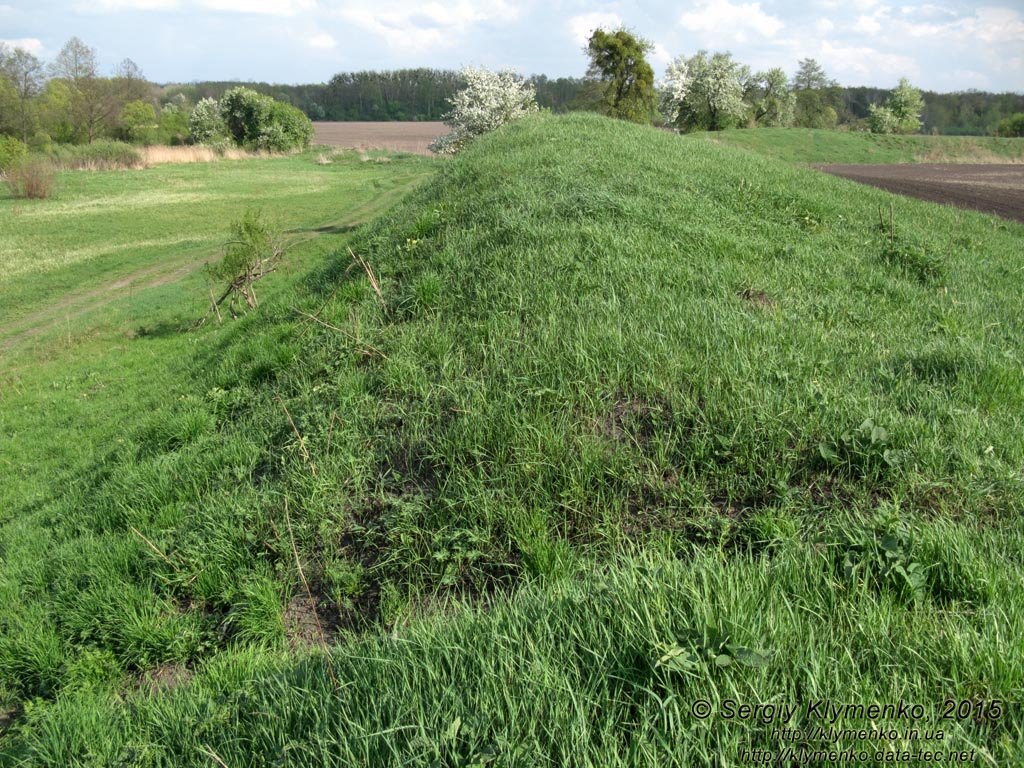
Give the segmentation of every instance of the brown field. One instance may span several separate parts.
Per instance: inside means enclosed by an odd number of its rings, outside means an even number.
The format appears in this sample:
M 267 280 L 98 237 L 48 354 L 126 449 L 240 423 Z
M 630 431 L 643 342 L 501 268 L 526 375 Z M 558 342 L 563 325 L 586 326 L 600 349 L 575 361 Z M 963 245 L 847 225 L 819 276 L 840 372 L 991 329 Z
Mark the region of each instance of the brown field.
M 1011 165 L 915 164 L 911 165 L 815 165 L 819 170 L 896 193 L 963 208 L 970 208 L 1024 222 L 1024 165 Z
M 380 149 L 421 154 L 429 154 L 427 147 L 436 137 L 448 133 L 450 129 L 443 123 L 439 122 L 314 122 L 314 143 L 329 146 L 362 149 Z

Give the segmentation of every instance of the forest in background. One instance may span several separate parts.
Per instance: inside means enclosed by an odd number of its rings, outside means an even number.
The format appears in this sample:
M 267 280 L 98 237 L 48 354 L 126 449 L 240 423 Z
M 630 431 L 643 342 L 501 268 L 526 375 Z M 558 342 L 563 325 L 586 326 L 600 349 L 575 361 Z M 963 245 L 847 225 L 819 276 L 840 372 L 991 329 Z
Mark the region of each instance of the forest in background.
M 450 70 L 412 69 L 380 72 L 374 71 L 338 73 L 328 83 L 291 85 L 260 83 L 244 83 L 249 87 L 297 107 L 315 121 L 433 121 L 442 119 L 449 107 L 447 100 L 462 86 L 458 72 Z M 1024 93 L 997 93 L 969 90 L 955 93 L 922 92 L 925 104 L 922 120 L 922 132 L 946 135 L 991 135 L 1000 121 L 1024 110 Z M 876 87 L 831 85 L 816 92 L 821 102 L 835 109 L 839 125 L 858 130 L 867 118 L 870 105 L 883 103 L 892 90 Z M 538 104 L 559 114 L 585 107 L 588 78 L 549 78 L 543 75 L 533 75 L 526 79 L 535 87 Z M 233 81 L 208 81 L 195 83 L 166 85 L 161 88 L 161 99 L 168 103 L 180 95 L 193 103 L 204 97 L 219 98 L 224 92 L 243 83 Z
M 43 62 L 29 52 L 0 44 L 0 138 L 10 152 L 47 151 L 53 145 L 92 144 L 98 139 L 115 139 L 136 144 L 182 144 L 191 142 L 189 120 L 195 107 L 205 98 L 220 100 L 227 91 L 243 85 L 298 109 L 314 121 L 435 121 L 445 119 L 452 97 L 465 86 L 460 72 L 426 68 L 338 73 L 326 83 L 289 85 L 232 81 L 216 81 L 159 85 L 147 79 L 135 63 L 126 59 L 107 77 L 99 71 L 97 51 L 73 37 L 52 62 Z M 813 59 L 803 60 L 790 80 L 781 69 L 771 70 L 775 78 L 770 86 L 750 76 L 744 81 L 744 98 L 782 99 L 790 104 L 785 121 L 764 124 L 847 130 L 869 130 L 868 115 L 892 96 L 893 89 L 839 86 Z M 1000 124 L 1024 112 L 1024 94 L 971 91 L 944 94 L 924 91 L 920 131 L 927 134 L 992 136 Z M 557 113 L 600 110 L 602 83 L 591 74 L 588 78 L 528 76 L 539 106 Z M 753 74 L 737 62 L 729 64 L 739 73 Z M 748 127 L 744 121 L 741 117 L 734 127 Z M 651 120 L 664 119 L 652 113 Z

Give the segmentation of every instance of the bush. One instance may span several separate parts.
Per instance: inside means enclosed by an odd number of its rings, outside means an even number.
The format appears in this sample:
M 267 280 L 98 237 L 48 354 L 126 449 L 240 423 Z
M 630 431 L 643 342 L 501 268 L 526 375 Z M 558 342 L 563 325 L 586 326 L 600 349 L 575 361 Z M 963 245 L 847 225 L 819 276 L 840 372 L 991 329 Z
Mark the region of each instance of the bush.
M 893 134 L 898 133 L 898 121 L 892 110 L 887 107 L 872 104 L 869 107 L 868 123 L 870 131 L 877 134 Z
M 1015 113 L 1010 117 L 1005 119 L 1000 122 L 996 130 L 998 136 L 1011 138 L 1016 137 L 1024 137 L 1024 113 Z
M 187 144 L 190 138 L 189 119 L 185 111 L 174 104 L 168 104 L 161 111 L 158 127 L 158 137 L 159 143 L 170 146 L 175 146 Z
M 47 153 L 57 168 L 65 170 L 105 170 L 145 168 L 145 161 L 137 148 L 126 143 L 115 141 L 98 141 L 91 144 L 77 145 L 55 145 Z
M 211 298 L 212 303 L 211 310 L 219 316 L 218 306 L 226 299 L 230 299 L 229 308 L 232 318 L 238 318 L 242 300 L 249 309 L 259 306 L 253 284 L 275 270 L 283 258 L 285 246 L 282 234 L 268 223 L 259 212 L 248 210 L 241 219 L 232 223 L 230 240 L 225 244 L 224 257 L 220 262 L 207 265 L 206 270 L 209 277 L 217 283 L 223 291 L 218 299 Z
M 38 155 L 27 155 L 12 165 L 6 172 L 6 181 L 14 197 L 24 199 L 45 199 L 49 197 L 53 189 L 55 177 L 55 167 L 49 158 Z
M 300 110 L 247 88 L 237 87 L 225 93 L 220 106 L 220 113 L 228 135 L 240 146 L 283 152 L 296 148 L 307 148 L 311 142 L 313 135 L 312 123 Z
M 307 148 L 313 140 L 313 127 L 311 122 L 299 109 L 283 103 L 271 100 L 269 106 L 268 122 L 260 130 L 254 145 L 265 150 L 282 152 L 297 148 Z
M 28 154 L 28 148 L 23 142 L 13 137 L 0 135 L 0 173 L 5 172 L 21 159 Z
M 513 71 L 492 72 L 485 69 L 472 67 L 461 70 L 460 77 L 467 82 L 467 87 L 455 94 L 451 101 L 453 108 L 444 118 L 444 122 L 452 128 L 452 132 L 437 139 L 428 146 L 431 151 L 442 154 L 455 154 L 478 136 L 490 131 L 508 122 L 538 110 L 533 86 L 523 82 Z
M 137 144 L 149 145 L 155 143 L 157 138 L 157 124 L 156 111 L 152 104 L 137 99 L 125 105 L 120 116 L 121 127 L 119 133 L 130 142 Z

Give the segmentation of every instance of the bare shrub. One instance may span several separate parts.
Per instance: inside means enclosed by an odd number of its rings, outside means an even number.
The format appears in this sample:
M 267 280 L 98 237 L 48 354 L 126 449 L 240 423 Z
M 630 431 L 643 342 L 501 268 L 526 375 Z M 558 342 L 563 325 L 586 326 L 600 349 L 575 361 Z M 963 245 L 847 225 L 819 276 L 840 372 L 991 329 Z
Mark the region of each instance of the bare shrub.
M 15 198 L 26 199 L 45 199 L 49 197 L 53 189 L 56 173 L 52 162 L 48 158 L 37 156 L 29 156 L 15 163 L 6 173 L 6 182 Z

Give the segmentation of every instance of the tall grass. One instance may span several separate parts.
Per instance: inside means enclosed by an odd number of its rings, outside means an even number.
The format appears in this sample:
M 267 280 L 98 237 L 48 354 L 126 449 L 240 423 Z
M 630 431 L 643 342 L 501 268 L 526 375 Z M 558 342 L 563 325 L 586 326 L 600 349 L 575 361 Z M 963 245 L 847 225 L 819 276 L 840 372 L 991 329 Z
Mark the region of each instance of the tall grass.
M 337 247 L 321 268 L 239 321 L 190 334 L 171 365 L 181 377 L 132 420 L 105 425 L 110 436 L 50 494 L 12 494 L 0 532 L 0 604 L 9 606 L 0 635 L 0 693 L 19 714 L 8 754 L 28 762 L 384 764 L 627 765 L 734 764 L 744 748 L 784 746 L 764 723 L 725 718 L 726 702 L 773 704 L 918 702 L 929 708 L 921 728 L 948 727 L 946 746 L 975 750 L 974 763 L 1012 763 L 1023 753 L 1018 710 L 942 722 L 944 700 L 1019 703 L 1024 685 L 1021 542 L 1024 382 L 1019 225 L 864 189 L 768 159 L 590 115 L 520 121 L 478 141 L 408 201 Z M 113 382 L 91 368 L 47 382 L 47 397 L 66 389 L 79 409 Z M 191 683 L 150 696 L 129 691 L 167 668 L 196 674 Z M 303 162 L 308 174 L 383 172 L 340 155 L 332 166 Z M 129 345 L 161 360 L 157 333 Z M 885 749 L 923 743 L 901 730 Z M 335 647 L 329 667 L 314 650 L 324 638 Z M 708 701 L 715 715 L 700 720 L 691 707 Z M 25 409 L 0 413 L 20 425 Z
M 155 145 L 145 147 L 140 150 L 144 162 L 147 166 L 165 163 L 201 163 L 215 162 L 222 159 L 235 160 L 256 157 L 270 157 L 266 152 L 252 152 L 238 148 L 228 148 L 218 152 L 209 146 L 203 145 L 175 146 L 163 146 Z
M 143 168 L 145 164 L 140 149 L 132 145 L 115 141 L 97 141 L 90 144 L 74 145 L 54 145 L 46 153 L 60 170 L 114 170 Z

